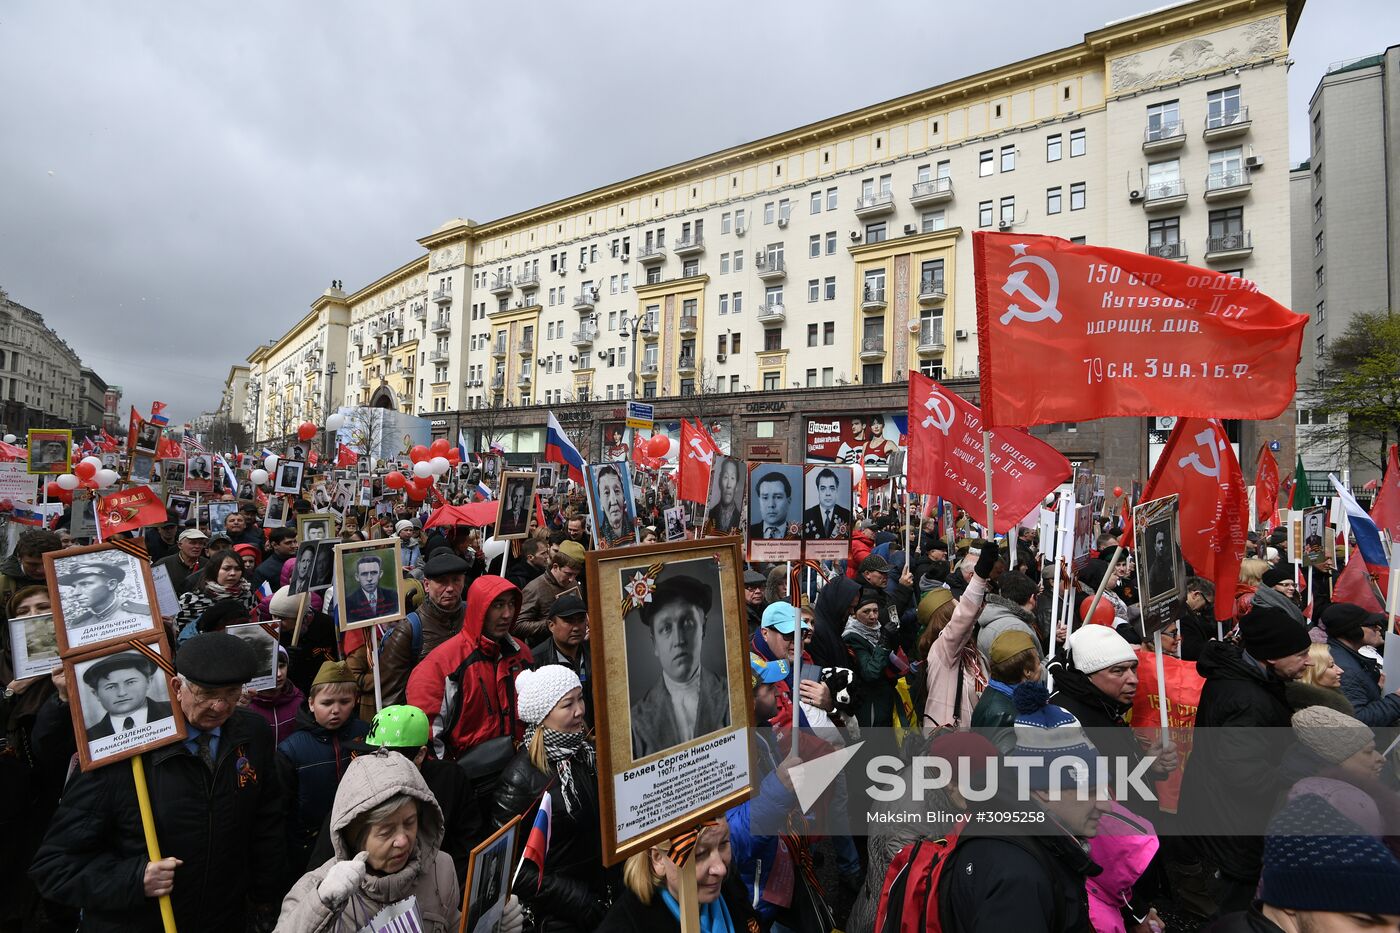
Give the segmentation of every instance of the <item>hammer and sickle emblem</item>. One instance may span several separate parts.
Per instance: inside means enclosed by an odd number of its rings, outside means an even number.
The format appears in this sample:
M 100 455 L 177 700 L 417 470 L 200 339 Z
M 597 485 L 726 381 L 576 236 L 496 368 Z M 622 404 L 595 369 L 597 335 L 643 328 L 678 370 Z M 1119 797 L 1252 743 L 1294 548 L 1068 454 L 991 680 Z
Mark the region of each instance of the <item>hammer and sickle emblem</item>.
M 1027 271 L 1023 270 L 1011 273 L 1001 290 L 1008 296 L 1020 295 L 1036 306 L 1036 310 L 1028 311 L 1016 303 L 1011 303 L 1001 317 L 1000 322 L 1004 325 L 1015 319 L 1031 323 L 1048 319 L 1057 323 L 1062 320 L 1062 315 L 1057 306 L 1060 286 L 1056 269 L 1050 262 L 1042 257 L 1024 254 L 1025 246 L 1019 244 L 1012 248 L 1017 251 L 1019 257 L 1011 262 L 1009 266 L 1031 265 L 1041 269 L 1046 277 L 1048 293 L 1045 297 L 1026 284 Z
M 690 442 L 691 449 L 689 456 L 702 462 L 709 466 L 713 466 L 713 455 L 700 439 L 696 438 L 692 438 Z
M 1203 463 L 1199 452 L 1193 452 L 1183 457 L 1178 460 L 1178 467 L 1189 466 L 1201 475 L 1214 478 L 1218 478 L 1220 474 L 1220 465 L 1219 452 L 1225 448 L 1223 442 L 1218 442 L 1214 430 L 1206 428 L 1194 437 L 1198 445 L 1206 449 L 1211 455 L 1211 465 L 1207 466 Z
M 929 414 L 924 416 L 921 423 L 924 428 L 935 427 L 947 436 L 956 416 L 955 408 L 950 400 L 937 391 L 931 391 L 924 405 Z

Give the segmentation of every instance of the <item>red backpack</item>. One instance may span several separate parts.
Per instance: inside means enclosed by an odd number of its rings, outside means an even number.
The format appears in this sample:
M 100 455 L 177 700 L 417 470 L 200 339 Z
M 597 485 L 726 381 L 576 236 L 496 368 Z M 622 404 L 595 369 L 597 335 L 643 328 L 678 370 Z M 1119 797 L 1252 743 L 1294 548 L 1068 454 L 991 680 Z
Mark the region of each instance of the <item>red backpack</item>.
M 920 839 L 904 847 L 893 859 L 885 875 L 874 928 L 875 933 L 942 933 L 937 893 L 942 873 L 959 841 L 963 823 L 958 823 L 948 835 L 935 839 Z

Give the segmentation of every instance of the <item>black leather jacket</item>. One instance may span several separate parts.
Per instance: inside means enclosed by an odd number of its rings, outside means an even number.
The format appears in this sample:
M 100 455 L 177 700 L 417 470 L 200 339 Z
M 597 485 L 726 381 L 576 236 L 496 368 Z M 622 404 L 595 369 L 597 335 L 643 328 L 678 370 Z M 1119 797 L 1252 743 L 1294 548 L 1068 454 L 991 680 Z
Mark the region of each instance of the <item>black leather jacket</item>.
M 521 831 L 527 833 L 543 791 L 552 791 L 551 835 L 542 882 L 533 864 L 526 861 L 514 889 L 535 920 L 535 930 L 557 933 L 595 930 L 600 925 L 608 905 L 608 874 L 602 866 L 596 775 L 582 767 L 573 768 L 581 800 L 580 812 L 571 815 L 566 810 L 556 776 L 539 771 L 531 761 L 527 747 L 521 748 L 502 773 L 496 788 L 490 819 L 497 829 L 518 814 L 522 814 Z

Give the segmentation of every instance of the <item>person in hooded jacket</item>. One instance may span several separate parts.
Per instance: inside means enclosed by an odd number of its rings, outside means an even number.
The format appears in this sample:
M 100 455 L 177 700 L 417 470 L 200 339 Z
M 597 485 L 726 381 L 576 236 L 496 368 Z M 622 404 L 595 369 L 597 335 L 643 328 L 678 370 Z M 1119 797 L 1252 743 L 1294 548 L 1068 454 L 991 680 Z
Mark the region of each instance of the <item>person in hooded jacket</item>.
M 400 754 L 381 751 L 352 760 L 336 792 L 330 820 L 335 857 L 302 876 L 285 898 L 276 928 L 277 933 L 354 933 L 365 927 L 382 909 L 414 896 L 423 928 L 427 933 L 454 933 L 460 925 L 461 891 L 451 858 L 440 850 L 444 824 L 440 807 L 415 765 Z
M 526 724 L 525 740 L 513 760 L 505 767 L 496 790 L 490 817 L 497 828 L 520 814 L 522 826 L 531 824 L 541 796 L 547 789 L 553 799 L 549 846 L 542 872 L 531 862 L 526 861 L 514 886 L 534 918 L 534 929 L 540 933 L 570 933 L 594 930 L 602 921 L 607 905 L 608 877 L 597 854 L 601 851 L 595 751 L 586 726 L 582 685 L 576 674 L 564 665 L 545 665 L 536 670 L 522 671 L 515 680 L 519 719 Z
M 842 641 L 842 633 L 853 610 L 853 604 L 862 586 L 848 576 L 836 575 L 824 585 L 819 595 L 814 608 L 813 628 L 809 640 L 804 646 L 815 663 L 823 667 L 849 667 L 847 652 Z
M 1040 631 L 1035 612 L 1038 602 L 1039 582 L 1017 571 L 1010 571 L 998 577 L 998 593 L 988 593 L 983 609 L 977 620 L 977 648 L 985 658 L 989 656 L 992 643 L 998 635 L 1007 630 L 1018 629 L 1031 636 L 1038 646 L 1045 644 L 1045 634 Z
M 1213 640 L 1203 647 L 1196 669 L 1206 679 L 1197 713 L 1191 759 L 1184 773 L 1179 811 L 1183 819 L 1216 831 L 1189 840 L 1200 865 L 1184 866 L 1185 875 L 1175 880 L 1178 888 L 1186 883 L 1199 890 L 1202 905 L 1213 905 L 1217 914 L 1246 908 L 1250 904 L 1259 876 L 1262 845 L 1258 832 L 1277 796 L 1278 767 L 1284 753 L 1292 712 L 1286 698 L 1285 684 L 1300 677 L 1308 665 L 1311 642 L 1306 628 L 1285 611 L 1259 606 L 1240 619 L 1241 644 Z
M 523 737 L 524 725 L 516 716 L 515 677 L 534 663 L 529 648 L 509 634 L 521 606 L 521 591 L 500 576 L 483 574 L 473 582 L 468 592 L 466 610 L 461 630 L 434 649 L 415 667 L 408 681 L 407 702 L 425 712 L 432 726 L 432 754 L 438 758 L 460 758 L 464 752 L 490 739 L 506 736 L 518 741 Z
M 273 730 L 275 744 L 280 743 L 300 728 L 298 713 L 305 701 L 305 694 L 288 678 L 289 658 L 286 648 L 278 645 L 277 683 L 273 688 L 256 691 L 245 691 L 246 707 L 267 721 Z

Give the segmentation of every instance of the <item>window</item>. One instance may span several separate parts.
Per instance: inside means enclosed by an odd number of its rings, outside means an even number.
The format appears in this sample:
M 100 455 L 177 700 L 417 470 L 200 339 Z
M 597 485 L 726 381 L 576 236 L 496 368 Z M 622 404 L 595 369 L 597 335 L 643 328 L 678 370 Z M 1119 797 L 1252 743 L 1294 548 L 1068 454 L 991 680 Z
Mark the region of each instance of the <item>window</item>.
M 1046 211 L 1047 215 L 1060 213 L 1062 209 L 1062 188 L 1057 186 L 1047 189 L 1046 206 Z
M 1243 207 L 1231 208 L 1211 211 L 1208 218 L 1210 250 L 1235 249 L 1244 246 Z
M 1325 299 L 1324 301 L 1320 301 L 1316 304 L 1315 319 L 1315 323 L 1319 326 L 1325 325 Z
M 766 328 L 764 332 L 764 350 L 768 352 L 782 350 L 782 333 L 780 328 Z
M 930 164 L 917 165 L 915 183 L 921 183 L 931 181 L 931 170 L 932 168 Z
M 1240 104 L 1240 86 L 1235 86 L 1208 93 L 1207 98 L 1207 128 L 1215 128 L 1228 126 L 1240 120 L 1242 112 Z
M 817 369 L 813 368 L 806 370 L 806 387 L 813 388 L 817 386 Z
M 1060 161 L 1062 157 L 1062 134 L 1053 134 L 1046 137 L 1046 162 Z
M 1184 187 L 1181 180 L 1179 159 L 1173 159 L 1149 164 L 1146 195 L 1148 200 L 1172 197 L 1184 194 Z
M 791 210 L 791 205 L 789 199 L 783 198 L 778 203 L 778 209 L 779 219 L 784 222 L 789 221 Z
M 1315 271 L 1315 287 L 1320 288 L 1324 286 L 1326 282 L 1325 273 L 1325 266 L 1318 266 Z
M 1314 238 L 1314 255 L 1320 255 L 1324 249 L 1324 232 L 1320 231 Z
M 611 333 L 617 330 L 618 318 L 618 312 L 613 311 L 608 314 L 608 329 Z
M 737 273 L 743 271 L 744 265 L 744 253 L 741 249 L 733 254 L 733 271 Z
M 728 294 L 719 294 L 719 314 L 724 315 L 728 314 L 729 306 L 729 298 Z
M 1070 238 L 1070 242 L 1073 244 L 1083 245 L 1086 244 L 1086 236 L 1076 236 Z
M 1244 184 L 1248 181 L 1248 175 L 1244 167 L 1241 147 L 1231 148 L 1211 151 L 1208 156 L 1209 170 L 1207 189 L 1212 190 L 1233 187 Z
M 681 273 L 682 277 L 693 277 L 699 275 L 699 260 L 695 257 L 689 257 L 683 264 Z
M 1179 104 L 1178 100 L 1174 100 L 1150 105 L 1147 109 L 1147 118 L 1146 139 L 1148 142 L 1172 138 L 1180 134 L 1180 125 Z
M 730 253 L 722 253 L 720 257 L 720 274 L 728 274 L 730 270 Z
M 811 192 L 809 199 L 809 214 L 820 214 L 822 207 L 823 195 L 821 190 Z
M 1182 255 L 1180 247 L 1179 224 L 1179 217 L 1158 218 L 1149 222 L 1148 228 L 1149 236 L 1149 253 L 1170 258 Z
M 1321 129 L 1320 124 L 1321 113 L 1319 112 L 1314 114 L 1312 121 L 1313 127 L 1314 142 L 1320 142 Z
M 764 303 L 766 307 L 783 306 L 783 285 L 774 285 L 765 287 Z
M 723 355 L 727 353 L 728 339 L 728 334 L 720 334 L 717 339 L 717 353 Z
M 1082 182 L 1072 183 L 1070 190 L 1070 210 L 1075 211 L 1084 209 L 1086 205 L 1086 183 Z
M 1015 201 L 1014 196 L 1010 197 L 1003 197 L 1000 201 L 1000 222 L 1004 225 L 1011 225 L 1015 223 Z
M 987 177 L 992 175 L 994 170 L 994 154 L 993 150 L 984 150 L 979 153 L 979 162 L 978 171 L 979 177 Z
M 1314 203 L 1314 221 L 1317 222 L 1323 218 L 1323 200 L 1320 196 Z
M 808 302 L 817 302 L 820 298 L 821 289 L 820 288 L 820 279 L 812 279 L 808 281 Z
M 1315 343 L 1315 348 L 1316 356 L 1320 358 L 1325 357 L 1326 353 L 1326 336 L 1321 334 L 1317 336 Z
M 729 234 L 732 229 L 732 214 L 729 212 L 724 212 L 721 216 L 721 234 Z
M 835 326 L 834 322 L 823 322 L 823 345 L 829 346 L 834 345 Z
M 783 267 L 784 262 L 785 247 L 783 242 L 778 242 L 769 244 L 765 252 L 765 258 L 768 268 L 777 269 Z
M 880 363 L 869 363 L 862 366 L 862 382 L 868 385 L 880 385 L 883 381 L 883 365 Z
M 991 227 L 993 220 L 993 202 L 989 200 L 979 202 L 979 227 Z
M 951 160 L 942 160 L 937 163 L 936 170 L 937 177 L 941 179 L 951 177 Z
M 781 387 L 780 379 L 782 375 L 777 372 L 765 372 L 763 376 L 763 391 L 778 391 Z M 764 422 L 769 428 L 770 434 L 766 436 L 771 436 L 773 422 Z
M 775 202 L 770 201 L 764 204 L 763 213 L 763 220 L 764 224 L 773 224 L 775 217 Z
M 818 258 L 821 254 L 821 234 L 816 234 L 809 237 L 809 258 Z
M 886 273 L 884 268 L 865 270 L 863 281 L 863 295 L 862 300 L 868 302 L 883 302 L 885 298 L 885 291 Z
M 944 292 L 944 260 L 940 259 L 922 261 L 920 265 L 920 290 L 921 294 L 929 292 Z
M 937 210 L 926 211 L 921 214 L 921 233 L 927 233 L 942 230 L 946 228 L 946 215 L 944 209 L 935 209 Z
M 836 209 L 838 201 L 837 188 L 833 187 L 826 190 L 826 210 L 831 211 Z
M 621 273 L 621 292 L 625 294 L 630 290 L 630 273 Z
M 646 270 L 646 284 L 655 284 L 662 281 L 661 272 L 661 267 L 658 265 Z
M 815 323 L 810 323 L 807 327 L 807 347 L 815 347 L 819 345 L 819 325 Z
M 1002 146 L 1000 152 L 1000 172 L 1007 172 L 1014 171 L 1015 167 L 1016 153 L 1016 149 L 1014 145 Z
M 736 315 L 742 313 L 742 293 L 737 291 L 732 294 L 732 313 Z M 737 343 L 737 335 L 735 339 Z
M 1087 131 L 1083 129 L 1077 129 L 1070 132 L 1070 157 L 1079 157 L 1085 155 L 1087 150 Z
M 1313 181 L 1314 187 L 1318 186 L 1322 183 L 1323 177 L 1322 165 L 1320 163 L 1314 167 L 1313 174 Z
M 885 222 L 878 222 L 865 225 L 865 243 L 869 244 L 881 242 L 887 239 L 887 228 Z
M 736 209 L 734 213 L 734 223 L 736 231 L 744 229 L 745 223 L 745 209 Z
M 829 231 L 825 236 L 825 251 L 826 255 L 834 255 L 836 251 L 837 241 L 837 235 L 835 231 Z
M 731 336 L 731 348 L 733 353 L 738 354 L 741 349 L 741 334 L 737 333 L 733 333 Z
M 615 295 L 618 293 L 619 278 L 618 275 L 611 275 L 609 281 L 610 294 Z
M 836 278 L 833 276 L 824 278 L 824 300 L 834 300 L 836 296 Z

